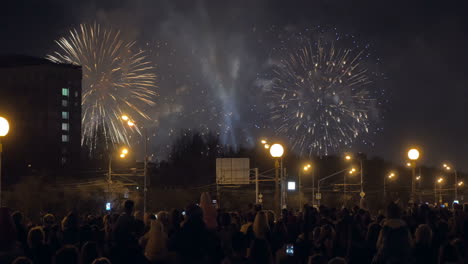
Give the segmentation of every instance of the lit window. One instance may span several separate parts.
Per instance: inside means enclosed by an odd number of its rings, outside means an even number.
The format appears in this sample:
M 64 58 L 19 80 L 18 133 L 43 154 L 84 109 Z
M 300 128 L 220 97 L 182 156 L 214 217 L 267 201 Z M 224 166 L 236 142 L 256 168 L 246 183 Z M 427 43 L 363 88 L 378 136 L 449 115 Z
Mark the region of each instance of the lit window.
M 62 165 L 66 164 L 67 160 L 67 158 L 65 157 L 61 157 L 61 163 Z
M 62 142 L 68 142 L 69 140 L 69 136 L 67 135 L 62 135 Z
M 62 114 L 62 119 L 69 119 L 69 112 L 65 111 L 63 111 Z
M 67 107 L 68 105 L 68 100 L 62 100 L 62 107 Z
M 69 124 L 67 123 L 62 123 L 62 130 L 64 131 L 68 131 L 69 129 Z
M 67 96 L 68 98 L 69 94 L 69 88 L 62 88 L 62 96 Z

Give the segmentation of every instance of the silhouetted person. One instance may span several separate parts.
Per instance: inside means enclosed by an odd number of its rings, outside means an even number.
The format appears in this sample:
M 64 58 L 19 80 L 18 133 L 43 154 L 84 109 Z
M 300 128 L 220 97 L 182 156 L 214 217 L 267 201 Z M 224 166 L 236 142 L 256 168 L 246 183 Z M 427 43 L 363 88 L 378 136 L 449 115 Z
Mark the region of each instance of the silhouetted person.
M 16 211 L 12 214 L 12 218 L 15 225 L 17 235 L 17 239 L 21 244 L 21 245 L 25 251 L 26 250 L 28 245 L 27 244 L 27 239 L 28 233 L 27 229 L 24 224 L 24 219 L 23 214 L 18 211 Z
M 80 241 L 79 236 L 79 226 L 78 217 L 74 212 L 70 212 L 62 221 L 62 232 L 61 241 L 62 245 L 78 245 Z
M 29 231 L 28 236 L 28 249 L 29 247 L 28 254 L 29 258 L 36 264 L 46 264 L 51 263 L 52 253 L 49 247 L 45 243 L 45 235 L 43 231 L 42 227 L 34 227 Z
M 148 233 L 147 232 L 148 238 L 146 245 L 144 249 L 144 254 L 147 259 L 152 263 L 160 263 L 165 261 L 167 257 L 167 235 L 164 231 L 164 227 L 159 219 L 157 220 L 151 220 L 151 227 Z
M 133 215 L 134 206 L 134 202 L 131 200 L 126 200 L 124 204 L 124 210 L 122 214 L 118 218 L 113 229 L 113 238 L 115 243 L 117 247 L 124 247 L 129 244 L 135 243 L 136 239 L 135 234 L 136 223 L 135 219 Z
M 195 204 L 191 204 L 186 209 L 186 220 L 179 232 L 175 233 L 170 242 L 170 249 L 176 252 L 182 263 L 218 263 L 222 258 L 221 248 L 215 234 L 208 230 L 203 219 L 203 212 L 201 208 Z
M 110 260 L 106 258 L 97 258 L 99 259 L 95 259 L 92 263 L 93 264 L 112 264 Z
M 96 243 L 97 242 L 93 242 L 89 241 L 85 243 L 81 249 L 80 256 L 80 264 L 92 264 L 92 263 L 95 259 L 100 257 L 100 255 L 98 247 Z
M 433 263 L 433 264 L 437 263 L 437 249 L 433 248 L 432 243 L 432 232 L 431 228 L 427 225 L 421 225 L 416 229 L 415 236 L 415 242 L 413 250 L 413 259 L 415 264 L 429 264 Z
M 263 239 L 254 239 L 250 247 L 249 259 L 252 263 L 259 264 L 269 264 L 273 263 L 273 257 L 270 246 L 267 240 Z
M 397 204 L 391 202 L 387 208 L 387 217 L 380 232 L 377 244 L 377 249 L 378 251 L 373 261 L 375 263 L 410 263 L 412 240 L 407 224 L 401 219 L 401 211 Z
M 15 259 L 12 263 L 13 264 L 34 264 L 31 259 L 21 256 L 23 257 L 19 257 Z
M 23 253 L 20 245 L 17 239 L 16 229 L 11 216 L 9 208 L 3 207 L 0 210 L 0 263 L 11 263 L 15 258 L 19 256 Z
M 53 264 L 78 264 L 79 262 L 79 255 L 78 251 L 76 247 L 71 245 L 67 245 L 58 250 L 53 258 Z

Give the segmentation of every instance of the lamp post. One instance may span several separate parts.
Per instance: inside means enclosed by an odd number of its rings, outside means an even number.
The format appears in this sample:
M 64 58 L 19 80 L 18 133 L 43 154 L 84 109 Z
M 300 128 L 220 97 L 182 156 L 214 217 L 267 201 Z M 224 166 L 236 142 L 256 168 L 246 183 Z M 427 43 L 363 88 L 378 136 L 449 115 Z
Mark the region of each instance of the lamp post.
M 144 179 L 143 202 L 143 212 L 145 215 L 147 208 L 147 174 L 148 156 L 147 151 L 148 148 L 147 143 L 148 145 L 147 128 L 143 126 L 143 136 L 142 134 L 144 141 L 144 164 L 143 175 Z M 127 122 L 127 125 L 132 128 L 135 126 L 135 121 L 131 120 L 127 115 L 124 115 L 120 118 L 124 121 Z
M 421 170 L 419 167 L 419 173 L 418 177 L 417 175 L 415 179 L 418 183 L 418 190 L 419 198 L 419 202 L 422 203 L 421 192 Z
M 412 204 L 414 203 L 415 187 L 415 174 L 416 162 L 418 159 L 420 155 L 419 150 L 415 148 L 413 148 L 409 150 L 407 154 L 409 159 L 410 159 L 411 163 L 412 172 L 411 189 L 410 203 Z
M 2 204 L 1 196 L 2 184 L 1 186 L 2 174 L 2 169 L 1 171 L 2 165 L 2 147 L 1 138 L 7 135 L 9 131 L 9 124 L 7 120 L 3 117 L 0 116 L 0 208 Z
M 360 194 L 362 198 L 364 194 L 363 185 L 363 163 L 362 158 L 359 158 L 360 166 Z M 344 156 L 346 161 L 350 161 L 354 158 L 350 155 L 348 154 Z M 355 172 L 354 170 L 353 173 Z
M 462 186 L 457 184 L 459 184 L 458 180 L 457 171 L 456 169 L 446 164 L 443 164 L 443 166 L 447 171 L 451 171 L 453 168 L 455 180 L 454 183 L 454 200 L 458 200 L 458 186 Z
M 112 182 L 112 154 L 109 154 L 108 171 L 108 180 L 107 178 L 108 186 L 108 190 L 107 192 L 109 196 L 110 194 L 110 185 Z M 126 157 L 129 152 L 129 151 L 126 147 L 122 148 L 119 154 L 119 157 L 123 159 L 124 158 Z
M 442 193 L 441 188 L 444 181 L 444 178 L 440 177 L 439 179 L 438 177 L 436 184 L 439 184 L 439 205 L 442 204 Z M 435 191 L 436 193 L 436 190 Z
M 284 153 L 284 149 L 282 145 L 277 143 L 273 144 L 270 148 L 270 154 L 274 159 L 275 157 L 275 189 L 274 198 L 275 210 L 277 210 L 278 216 L 280 213 L 282 204 L 280 203 L 279 186 L 280 178 L 283 179 L 283 164 L 282 157 Z
M 389 175 L 384 177 L 384 181 L 383 185 L 384 183 L 383 187 L 384 186 L 383 190 L 384 194 L 384 202 L 386 202 L 387 195 L 386 190 L 386 181 L 387 177 L 389 179 L 391 179 L 395 177 L 395 173 L 391 172 L 390 174 L 389 172 Z
M 299 211 L 303 212 L 302 211 L 302 206 L 303 206 L 302 202 L 303 198 L 302 187 L 302 183 L 301 179 L 302 173 L 304 173 L 308 172 L 311 167 L 311 164 L 307 164 L 303 166 L 303 167 L 299 172 L 298 182 L 299 200 Z

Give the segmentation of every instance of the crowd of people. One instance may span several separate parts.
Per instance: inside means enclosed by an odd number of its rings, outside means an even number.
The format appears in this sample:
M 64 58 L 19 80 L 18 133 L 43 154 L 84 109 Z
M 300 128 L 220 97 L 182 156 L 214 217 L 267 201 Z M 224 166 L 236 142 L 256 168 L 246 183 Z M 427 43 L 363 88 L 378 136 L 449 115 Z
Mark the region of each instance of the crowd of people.
M 39 224 L 27 220 L 19 211 L 13 212 L 6 207 L 0 208 L 0 264 L 31 264 L 105 264 L 150 263 L 213 263 L 234 264 L 307 263 L 314 264 L 367 263 L 386 264 L 409 263 L 468 263 L 468 213 L 460 206 L 455 205 L 453 209 L 434 207 L 425 204 L 403 207 L 393 202 L 389 203 L 386 210 L 373 214 L 359 207 L 338 209 L 322 206 L 318 208 L 306 205 L 298 213 L 283 208 L 279 216 L 270 210 L 264 210 L 261 205 L 249 205 L 241 211 L 231 211 L 215 208 L 208 193 L 203 193 L 198 204 L 190 204 L 183 210 L 161 211 L 155 214 L 135 212 L 133 200 L 124 201 L 123 212 L 103 215 L 80 215 L 76 212 L 71 212 L 60 221 L 51 213 L 45 214 Z

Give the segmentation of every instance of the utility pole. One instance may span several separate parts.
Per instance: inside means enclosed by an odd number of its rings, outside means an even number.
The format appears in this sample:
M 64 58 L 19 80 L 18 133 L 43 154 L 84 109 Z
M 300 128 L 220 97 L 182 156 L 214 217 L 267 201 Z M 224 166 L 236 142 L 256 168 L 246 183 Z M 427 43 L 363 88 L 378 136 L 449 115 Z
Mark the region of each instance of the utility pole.
M 277 158 L 275 161 L 275 183 L 274 202 L 274 206 L 276 211 L 276 215 L 279 216 L 281 212 L 280 205 L 279 180 L 280 175 L 278 174 L 280 173 L 279 170 L 280 166 L 279 161 Z
M 148 139 L 147 134 L 147 128 L 145 127 L 143 128 L 144 138 L 144 180 L 144 201 L 143 210 L 144 214 L 146 214 L 147 208 L 147 166 L 148 161 L 147 148 L 147 144 Z

